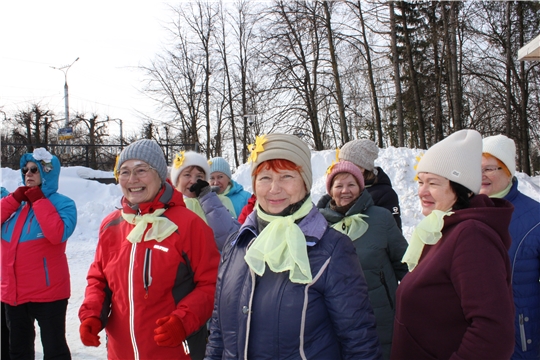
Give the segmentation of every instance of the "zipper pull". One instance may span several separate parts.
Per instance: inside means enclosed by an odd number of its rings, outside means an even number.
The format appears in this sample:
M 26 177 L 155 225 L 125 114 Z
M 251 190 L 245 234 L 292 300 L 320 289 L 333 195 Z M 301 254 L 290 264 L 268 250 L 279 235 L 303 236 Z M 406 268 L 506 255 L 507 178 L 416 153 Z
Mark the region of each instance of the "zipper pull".
M 188 355 L 190 354 L 190 351 L 189 346 L 187 340 L 185 340 L 181 343 L 183 344 L 185 354 Z

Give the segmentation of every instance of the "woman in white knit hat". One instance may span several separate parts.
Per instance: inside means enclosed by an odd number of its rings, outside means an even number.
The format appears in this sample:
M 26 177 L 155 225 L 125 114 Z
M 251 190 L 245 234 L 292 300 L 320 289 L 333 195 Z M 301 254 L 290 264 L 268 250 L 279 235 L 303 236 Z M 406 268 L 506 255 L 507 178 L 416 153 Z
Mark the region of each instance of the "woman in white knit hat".
M 310 192 L 312 183 L 311 154 L 307 145 L 296 136 L 285 134 L 271 134 L 258 137 L 250 157 L 252 164 L 252 177 L 257 204 L 239 231 L 228 240 L 223 252 L 206 355 L 208 359 L 380 359 L 380 350 L 375 327 L 375 321 L 367 293 L 367 288 L 353 244 L 347 236 L 329 227 L 326 221 L 311 201 Z
M 106 335 L 106 345 L 109 359 L 199 359 L 203 357 L 207 334 L 206 323 L 212 311 L 219 257 L 214 241 L 212 231 L 200 218 L 186 208 L 181 195 L 167 180 L 167 165 L 161 148 L 154 140 L 144 139 L 135 142 L 124 148 L 117 161 L 115 174 L 124 195 L 121 201 L 121 208 L 114 211 L 105 218 L 101 224 L 95 258 L 88 271 L 85 297 L 79 311 L 81 340 L 85 346 L 100 346 L 100 331 L 105 327 Z
M 401 214 L 398 196 L 392 187 L 390 179 L 386 173 L 380 167 L 376 167 L 374 163 L 378 156 L 379 149 L 373 141 L 366 139 L 358 139 L 347 142 L 339 151 L 338 154 L 339 161 L 350 161 L 361 169 L 364 179 L 365 187 L 371 195 L 375 205 L 389 210 L 393 216 L 400 230 L 402 225 L 401 220 Z
M 401 282 L 396 294 L 397 303 L 391 359 L 509 359 L 514 347 L 514 310 L 510 280 L 511 271 L 507 252 L 511 242 L 508 228 L 513 208 L 509 202 L 501 199 L 491 199 L 479 193 L 482 180 L 481 167 L 482 145 L 481 135 L 473 130 L 462 130 L 454 133 L 427 150 L 417 166 L 418 192 L 424 218 L 414 231 L 403 259 L 409 266 L 409 272 Z
M 187 207 L 201 217 L 213 230 L 217 247 L 221 251 L 224 243 L 228 236 L 240 227 L 240 223 L 235 219 L 234 212 L 234 207 L 230 199 L 224 196 L 218 196 L 216 192 L 218 187 L 212 189 L 209 183 L 210 168 L 206 158 L 202 155 L 193 151 L 182 151 L 176 155 L 171 171 L 170 178 L 173 186 L 182 193 Z
M 375 205 L 370 193 L 365 189 L 363 176 L 359 167 L 348 161 L 339 161 L 327 169 L 326 188 L 327 192 L 331 197 L 327 203 L 318 203 L 319 210 L 333 228 L 349 236 L 353 242 L 368 285 L 369 297 L 375 314 L 379 339 L 382 349 L 384 359 L 389 359 L 391 347 L 395 309 L 395 294 L 398 284 L 408 272 L 407 266 L 401 260 L 406 250 L 408 245 L 392 216 L 387 210 Z
M 512 269 L 512 283 L 515 307 L 515 347 L 512 359 L 540 359 L 540 202 L 536 201 L 525 195 L 518 190 L 518 181 L 515 176 L 516 164 L 515 160 L 516 148 L 513 140 L 503 135 L 497 135 L 483 139 L 482 171 L 482 186 L 480 193 L 485 194 L 492 198 L 502 198 L 509 201 L 515 206 L 509 229 L 512 241 L 509 253 Z
M 236 219 L 241 214 L 242 210 L 252 195 L 248 192 L 244 190 L 243 186 L 232 179 L 232 176 L 229 163 L 222 157 L 214 157 L 207 162 L 210 166 L 210 185 L 213 186 L 218 187 L 217 191 L 218 195 L 226 196 L 231 201 L 234 208 L 232 214 Z

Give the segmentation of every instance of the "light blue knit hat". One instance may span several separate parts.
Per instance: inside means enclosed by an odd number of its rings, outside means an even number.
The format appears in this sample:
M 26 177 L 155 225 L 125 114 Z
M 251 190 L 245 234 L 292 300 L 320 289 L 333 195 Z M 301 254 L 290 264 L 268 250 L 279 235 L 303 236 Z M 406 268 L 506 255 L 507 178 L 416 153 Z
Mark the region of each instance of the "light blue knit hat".
M 215 157 L 211 159 L 208 162 L 210 166 L 210 175 L 214 172 L 221 172 L 225 174 L 230 180 L 232 176 L 229 163 L 223 158 L 221 157 Z

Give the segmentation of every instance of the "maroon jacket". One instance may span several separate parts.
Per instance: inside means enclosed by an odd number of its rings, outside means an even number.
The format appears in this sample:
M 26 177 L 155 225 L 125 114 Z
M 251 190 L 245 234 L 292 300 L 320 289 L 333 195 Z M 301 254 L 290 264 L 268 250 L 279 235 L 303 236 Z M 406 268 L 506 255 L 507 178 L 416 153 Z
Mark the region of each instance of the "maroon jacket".
M 510 279 L 510 266 L 507 252 L 511 242 L 508 230 L 513 208 L 510 202 L 500 199 L 490 199 L 484 195 L 477 195 L 472 199 L 470 208 L 456 211 L 453 215 L 444 218 L 443 236 L 436 245 L 426 245 L 417 267 L 402 280 L 396 294 L 397 303 L 391 359 L 509 359 L 513 353 L 514 343 L 514 309 Z

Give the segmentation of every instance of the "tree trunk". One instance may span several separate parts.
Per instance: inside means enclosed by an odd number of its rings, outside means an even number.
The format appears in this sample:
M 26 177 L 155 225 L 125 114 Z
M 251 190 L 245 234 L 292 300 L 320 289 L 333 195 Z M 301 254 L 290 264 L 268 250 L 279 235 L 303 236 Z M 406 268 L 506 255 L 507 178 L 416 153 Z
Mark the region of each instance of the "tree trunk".
M 415 109 L 417 118 L 416 121 L 418 129 L 419 145 L 421 149 L 426 149 L 425 126 L 423 117 L 422 106 L 416 71 L 414 67 L 411 44 L 409 36 L 409 31 L 407 25 L 407 15 L 405 7 L 402 1 L 400 3 L 402 11 L 402 16 L 404 36 L 406 50 L 408 63 L 409 67 L 409 74 L 411 82 L 411 86 L 413 91 L 414 97 Z
M 327 31 L 327 35 L 329 44 L 329 48 L 333 73 L 336 90 L 337 101 L 340 120 L 341 136 L 341 140 L 342 144 L 349 142 L 349 134 L 345 114 L 345 108 L 343 99 L 343 95 L 341 86 L 340 77 L 337 60 L 334 47 L 333 33 L 331 23 L 331 17 L 328 4 L 328 1 L 323 1 L 323 5 L 325 14 L 325 23 Z
M 389 0 L 390 22 L 391 46 L 392 56 L 392 60 L 394 72 L 395 99 L 397 120 L 398 138 L 398 143 L 399 147 L 405 147 L 404 134 L 404 129 L 403 106 L 401 84 L 399 60 L 399 56 L 397 48 L 396 21 L 395 19 L 394 2 Z
M 362 12 L 361 7 L 361 3 L 359 0 L 357 4 L 359 11 L 359 17 L 362 29 L 363 43 L 364 49 L 366 53 L 366 60 L 367 66 L 372 99 L 373 112 L 375 117 L 375 126 L 377 133 L 378 146 L 381 148 L 384 146 L 382 134 L 382 123 L 378 101 L 376 88 L 374 79 L 373 70 L 370 52 L 370 48 L 368 42 L 367 43 L 366 29 Z

